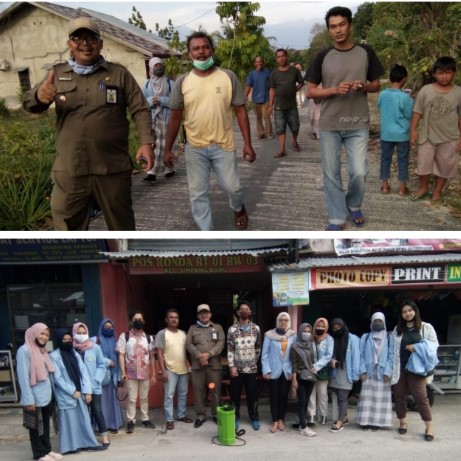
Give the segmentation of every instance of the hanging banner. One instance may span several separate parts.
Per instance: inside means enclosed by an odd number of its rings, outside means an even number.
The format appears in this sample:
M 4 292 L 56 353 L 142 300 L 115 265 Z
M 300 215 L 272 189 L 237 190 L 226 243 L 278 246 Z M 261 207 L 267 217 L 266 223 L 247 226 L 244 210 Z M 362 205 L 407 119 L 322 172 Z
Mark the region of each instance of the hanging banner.
M 291 273 L 272 273 L 272 280 L 273 302 L 273 307 L 282 307 L 296 305 L 309 305 L 309 272 L 293 272 Z
M 344 267 L 318 268 L 312 269 L 311 284 L 311 290 L 320 289 L 345 288 L 356 287 L 372 287 L 389 286 L 391 279 L 391 266 L 360 266 L 358 267 Z
M 335 250 L 338 256 L 349 255 L 355 255 L 377 253 L 394 253 L 417 252 L 444 251 L 461 251 L 461 239 L 446 239 L 442 240 L 430 239 L 335 239 L 334 244 Z

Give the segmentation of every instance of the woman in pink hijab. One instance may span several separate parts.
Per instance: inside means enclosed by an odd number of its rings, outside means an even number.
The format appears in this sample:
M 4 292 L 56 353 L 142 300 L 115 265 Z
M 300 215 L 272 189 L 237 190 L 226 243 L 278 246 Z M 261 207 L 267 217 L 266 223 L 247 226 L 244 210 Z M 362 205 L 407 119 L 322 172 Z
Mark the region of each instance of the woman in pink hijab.
M 52 388 L 50 378 L 50 373 L 54 373 L 55 369 L 48 354 L 46 347 L 50 334 L 49 328 L 44 323 L 36 323 L 25 332 L 25 344 L 19 348 L 16 356 L 18 381 L 21 391 L 21 403 L 24 413 L 24 426 L 29 429 L 29 436 L 34 460 L 43 461 L 50 461 L 63 459 L 62 455 L 51 450 L 50 433 L 50 419 L 52 411 Z

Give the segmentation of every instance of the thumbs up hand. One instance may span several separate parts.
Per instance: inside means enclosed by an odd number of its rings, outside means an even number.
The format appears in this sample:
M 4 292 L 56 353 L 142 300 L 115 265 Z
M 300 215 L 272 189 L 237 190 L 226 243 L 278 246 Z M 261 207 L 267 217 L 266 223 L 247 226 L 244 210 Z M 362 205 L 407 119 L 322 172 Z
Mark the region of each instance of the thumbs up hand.
M 47 77 L 40 86 L 37 91 L 37 98 L 41 103 L 46 104 L 50 104 L 54 101 L 57 91 L 57 90 L 54 84 L 55 72 L 53 67 L 49 72 Z

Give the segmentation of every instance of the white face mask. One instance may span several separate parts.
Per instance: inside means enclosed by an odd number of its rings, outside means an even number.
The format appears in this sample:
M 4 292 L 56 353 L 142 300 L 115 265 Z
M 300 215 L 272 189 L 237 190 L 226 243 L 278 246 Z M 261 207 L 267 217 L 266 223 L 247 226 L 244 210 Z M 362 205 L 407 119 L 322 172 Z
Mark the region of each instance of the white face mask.
M 89 339 L 89 335 L 87 334 L 75 334 L 74 337 L 75 341 L 81 344 L 85 342 Z

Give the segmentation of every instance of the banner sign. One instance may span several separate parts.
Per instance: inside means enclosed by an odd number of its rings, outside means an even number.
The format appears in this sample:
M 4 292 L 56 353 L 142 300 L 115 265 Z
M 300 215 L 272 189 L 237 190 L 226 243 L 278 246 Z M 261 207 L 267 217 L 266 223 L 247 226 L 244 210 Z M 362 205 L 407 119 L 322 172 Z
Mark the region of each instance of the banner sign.
M 272 273 L 272 280 L 273 302 L 273 307 L 282 307 L 296 305 L 309 305 L 309 272 L 294 272 L 292 273 Z
M 108 261 L 108 257 L 100 253 L 107 250 L 104 240 L 100 239 L 0 239 L 0 264 L 22 264 L 26 263 L 30 264 L 80 262 L 85 263 L 104 262 Z
M 447 265 L 447 269 L 446 280 L 449 283 L 461 283 L 461 263 L 453 263 Z
M 334 243 L 335 250 L 338 256 L 349 255 L 354 255 L 378 253 L 392 253 L 419 252 L 442 251 L 461 251 L 461 239 L 446 239 L 442 240 L 430 239 L 343 239 L 335 239 Z
M 361 287 L 371 287 L 388 286 L 390 283 L 391 270 L 390 266 L 361 266 L 359 267 L 345 267 L 323 268 L 318 268 L 312 269 L 312 285 L 311 289 L 329 289 L 336 288 Z
M 392 267 L 392 280 L 391 285 L 408 284 L 426 284 L 445 283 L 445 265 L 440 265 L 438 266 L 418 266 Z
M 235 255 L 227 255 L 205 256 L 190 255 L 173 257 L 137 256 L 129 258 L 129 273 L 134 275 L 137 274 L 217 274 L 251 272 L 259 272 L 263 269 L 262 258 L 246 254 L 239 254 Z

